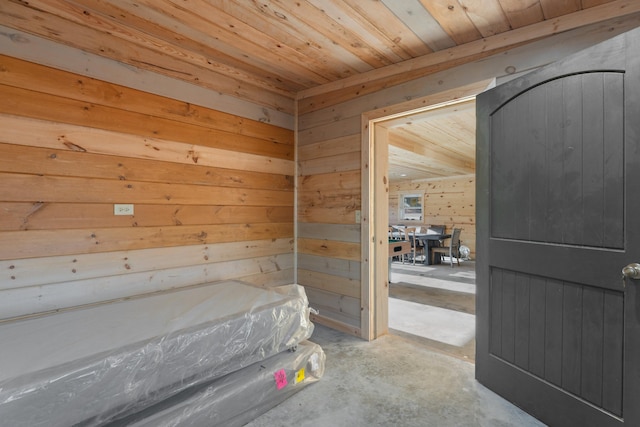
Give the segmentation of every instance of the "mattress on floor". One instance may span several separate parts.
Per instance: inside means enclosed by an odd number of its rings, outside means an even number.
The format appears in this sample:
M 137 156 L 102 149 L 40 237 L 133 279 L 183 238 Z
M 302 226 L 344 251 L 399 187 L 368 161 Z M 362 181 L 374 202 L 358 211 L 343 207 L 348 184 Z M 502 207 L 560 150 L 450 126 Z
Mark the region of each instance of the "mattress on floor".
M 222 376 L 289 349 L 311 336 L 314 327 L 309 320 L 308 300 L 301 286 L 293 285 L 268 289 L 259 288 L 236 281 L 227 281 L 133 298 L 112 303 L 81 308 L 46 316 L 0 323 L 0 426 L 43 426 L 100 425 L 111 419 L 141 410 L 180 392 L 191 386 Z
M 108 427 L 178 427 L 223 426 L 227 427 L 242 426 L 281 403 L 306 386 L 317 381 L 323 376 L 325 364 L 325 355 L 320 345 L 307 341 L 300 344 L 295 352 L 286 351 L 218 379 L 189 389 L 141 412 L 115 422 Z

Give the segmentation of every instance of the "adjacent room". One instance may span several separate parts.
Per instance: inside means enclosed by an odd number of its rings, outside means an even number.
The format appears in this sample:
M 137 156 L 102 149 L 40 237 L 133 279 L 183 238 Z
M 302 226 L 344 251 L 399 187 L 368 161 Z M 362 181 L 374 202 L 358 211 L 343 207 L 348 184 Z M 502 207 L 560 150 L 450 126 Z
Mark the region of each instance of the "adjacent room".
M 632 192 L 640 177 L 640 2 L 633 0 L 258 0 L 3 0 L 0 9 L 0 426 L 383 426 L 640 426 L 640 409 L 632 404 L 640 393 L 640 293 L 636 284 L 640 277 L 640 203 Z
M 390 239 L 409 242 L 410 252 L 391 258 L 389 291 L 389 326 L 392 333 L 420 340 L 431 348 L 472 361 L 475 357 L 475 197 L 475 133 L 476 127 L 475 100 L 471 97 L 376 123 L 377 128 L 386 129 L 389 149 L 389 213 Z M 455 269 L 446 268 L 453 260 Z

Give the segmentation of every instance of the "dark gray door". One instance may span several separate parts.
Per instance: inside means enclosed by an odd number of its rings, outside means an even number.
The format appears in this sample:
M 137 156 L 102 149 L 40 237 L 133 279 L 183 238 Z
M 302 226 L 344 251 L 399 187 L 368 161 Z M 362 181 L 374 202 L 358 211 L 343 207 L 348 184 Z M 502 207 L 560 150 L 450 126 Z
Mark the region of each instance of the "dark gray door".
M 551 426 L 581 426 L 640 425 L 640 281 L 623 278 L 622 269 L 628 264 L 640 262 L 640 32 L 635 30 L 486 92 L 478 96 L 477 183 L 477 338 L 476 377 L 483 384 Z

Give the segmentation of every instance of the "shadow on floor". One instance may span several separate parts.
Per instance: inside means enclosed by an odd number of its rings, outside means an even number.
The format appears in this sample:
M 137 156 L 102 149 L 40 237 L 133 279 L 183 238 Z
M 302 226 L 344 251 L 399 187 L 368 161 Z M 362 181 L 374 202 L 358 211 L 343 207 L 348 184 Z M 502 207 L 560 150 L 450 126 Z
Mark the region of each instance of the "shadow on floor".
M 472 362 L 475 360 L 475 261 L 462 261 L 460 266 L 454 265 L 452 269 L 448 263 L 437 265 L 429 265 L 392 262 L 391 281 L 389 292 L 389 321 L 390 333 L 419 342 L 431 349 Z

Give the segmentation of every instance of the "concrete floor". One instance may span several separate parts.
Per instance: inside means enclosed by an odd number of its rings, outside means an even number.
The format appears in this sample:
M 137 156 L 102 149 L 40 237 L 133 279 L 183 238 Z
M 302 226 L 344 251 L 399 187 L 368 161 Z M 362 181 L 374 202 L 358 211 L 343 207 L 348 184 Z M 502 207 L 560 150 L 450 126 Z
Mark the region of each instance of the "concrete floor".
M 458 427 L 471 426 L 504 427 L 508 426 L 529 427 L 544 425 L 479 384 L 474 378 L 475 337 L 465 338 L 466 344 L 440 342 L 436 336 L 430 338 L 395 330 L 371 343 L 316 324 L 316 330 L 310 340 L 321 345 L 327 356 L 324 376 L 319 382 L 310 385 L 280 405 L 250 423 L 249 427 L 298 426 L 349 426 L 419 426 Z M 475 315 L 475 293 L 467 286 L 476 282 L 473 276 L 474 267 L 471 263 L 452 269 L 448 266 L 403 266 L 394 264 L 395 280 L 390 289 L 390 295 L 401 300 L 470 315 Z M 456 281 L 452 289 L 446 281 Z
M 275 408 L 250 423 L 249 427 L 300 426 L 322 427 L 327 426 L 428 426 L 449 427 L 476 426 L 497 427 L 514 426 L 523 427 L 544 426 L 542 424 L 481 385 L 474 378 L 474 365 L 470 362 L 435 351 L 419 341 L 396 335 L 386 335 L 371 343 L 318 325 L 311 340 L 321 345 L 327 356 L 325 374 L 319 382 L 310 385 Z
M 391 333 L 417 340 L 432 349 L 470 361 L 475 361 L 475 261 L 464 261 L 452 268 L 448 264 L 428 266 L 421 264 L 403 264 L 399 262 L 393 262 L 389 294 L 389 325 Z

